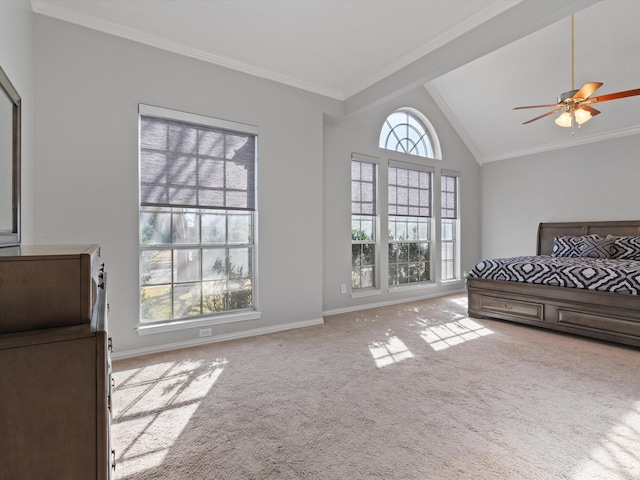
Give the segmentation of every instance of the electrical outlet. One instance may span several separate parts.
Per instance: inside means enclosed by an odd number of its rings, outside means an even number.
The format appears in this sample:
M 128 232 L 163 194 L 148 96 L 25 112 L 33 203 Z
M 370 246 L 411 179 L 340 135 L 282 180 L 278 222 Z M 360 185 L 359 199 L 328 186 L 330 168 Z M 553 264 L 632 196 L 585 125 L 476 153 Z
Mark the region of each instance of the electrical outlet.
M 199 337 L 207 337 L 212 336 L 212 328 L 203 328 L 199 330 Z
M 347 290 L 346 289 L 346 284 L 341 284 L 341 293 L 344 294 L 345 294 Z

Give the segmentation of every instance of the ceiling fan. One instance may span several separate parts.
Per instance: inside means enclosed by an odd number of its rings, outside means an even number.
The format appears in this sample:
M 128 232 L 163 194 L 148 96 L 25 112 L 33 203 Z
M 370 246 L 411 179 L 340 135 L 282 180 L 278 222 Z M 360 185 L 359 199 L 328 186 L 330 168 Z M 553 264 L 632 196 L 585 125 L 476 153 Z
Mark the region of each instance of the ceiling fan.
M 604 84 L 600 82 L 590 82 L 586 83 L 578 90 L 574 89 L 574 16 L 571 14 L 571 72 L 572 78 L 571 83 L 572 89 L 561 94 L 557 99 L 557 103 L 553 104 L 549 104 L 515 107 L 513 110 L 533 108 L 552 108 L 552 110 L 522 123 L 527 124 L 556 113 L 563 111 L 554 122 L 561 127 L 573 127 L 574 123 L 578 123 L 578 129 L 584 123 L 601 112 L 590 105 L 603 102 L 627 97 L 640 95 L 640 88 L 603 95 L 596 97 L 590 97 L 594 92 Z

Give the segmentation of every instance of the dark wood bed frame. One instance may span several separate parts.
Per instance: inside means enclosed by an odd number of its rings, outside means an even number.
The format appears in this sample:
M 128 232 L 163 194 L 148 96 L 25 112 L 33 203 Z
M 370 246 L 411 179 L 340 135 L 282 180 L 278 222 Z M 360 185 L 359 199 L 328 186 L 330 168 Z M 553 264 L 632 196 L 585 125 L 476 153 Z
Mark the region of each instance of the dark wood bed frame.
M 467 278 L 468 298 L 468 312 L 470 317 L 506 320 L 595 338 L 640 347 L 640 295 L 603 292 L 573 288 L 548 286 L 473 278 Z M 590 234 L 628 236 L 640 236 L 640 221 L 607 221 L 605 222 L 540 223 L 538 228 L 537 255 L 551 255 L 555 235 L 569 235 L 576 236 Z

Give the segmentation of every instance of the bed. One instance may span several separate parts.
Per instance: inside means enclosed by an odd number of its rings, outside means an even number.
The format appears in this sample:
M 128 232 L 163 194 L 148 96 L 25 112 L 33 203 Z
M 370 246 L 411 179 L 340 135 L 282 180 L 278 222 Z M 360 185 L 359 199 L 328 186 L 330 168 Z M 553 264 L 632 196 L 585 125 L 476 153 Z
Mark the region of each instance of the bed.
M 561 275 L 547 284 L 534 283 L 532 279 L 513 281 L 518 275 L 497 275 L 501 279 L 479 278 L 474 271 L 482 270 L 477 264 L 467 278 L 468 312 L 471 317 L 505 320 L 640 347 L 640 274 L 640 260 L 619 261 L 619 266 L 611 267 L 617 262 L 603 259 L 596 262 L 608 269 L 618 268 L 610 276 L 618 276 L 612 291 L 598 290 L 594 282 L 571 282 Z M 640 221 L 608 221 L 596 222 L 539 223 L 536 254 L 550 264 L 558 263 L 560 259 L 554 260 L 552 253 L 556 237 L 588 237 L 604 239 L 608 236 L 625 237 L 640 236 Z M 533 262 L 526 257 L 519 257 L 521 267 L 506 267 L 514 271 Z M 502 259 L 489 259 L 482 262 L 491 262 L 492 270 L 497 270 Z M 535 267 L 546 270 L 553 266 Z

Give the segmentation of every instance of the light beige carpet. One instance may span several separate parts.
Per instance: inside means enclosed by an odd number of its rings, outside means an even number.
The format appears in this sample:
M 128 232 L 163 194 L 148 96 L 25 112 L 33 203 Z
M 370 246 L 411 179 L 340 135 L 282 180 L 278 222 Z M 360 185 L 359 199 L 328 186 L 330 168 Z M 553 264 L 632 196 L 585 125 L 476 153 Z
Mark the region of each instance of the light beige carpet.
M 113 444 L 117 452 L 116 479 L 339 479 L 516 479 L 625 480 L 640 479 L 640 350 L 503 322 L 466 318 L 466 295 L 455 296 L 327 317 L 325 325 L 113 362 L 115 373 Z

